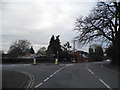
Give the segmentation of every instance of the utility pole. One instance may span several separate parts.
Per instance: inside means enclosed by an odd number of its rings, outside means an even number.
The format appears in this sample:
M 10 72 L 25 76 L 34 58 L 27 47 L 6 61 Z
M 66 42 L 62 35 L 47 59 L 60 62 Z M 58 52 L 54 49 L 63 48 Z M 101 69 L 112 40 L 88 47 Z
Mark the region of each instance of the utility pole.
M 76 58 L 75 53 L 76 49 L 75 48 L 75 42 L 78 40 L 73 40 L 73 49 L 74 55 L 73 53 L 74 57 L 74 58 L 72 62 L 76 62 Z
M 73 43 L 73 51 L 75 52 L 76 51 L 75 46 L 75 42 L 78 40 L 74 40 Z

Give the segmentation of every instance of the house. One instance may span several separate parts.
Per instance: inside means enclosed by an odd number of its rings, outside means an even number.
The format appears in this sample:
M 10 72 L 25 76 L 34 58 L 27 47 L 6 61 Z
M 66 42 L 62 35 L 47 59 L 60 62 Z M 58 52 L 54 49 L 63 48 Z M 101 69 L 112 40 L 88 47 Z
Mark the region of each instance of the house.
M 75 59 L 75 61 L 78 62 L 83 62 L 87 61 L 87 57 L 88 53 L 83 51 L 77 51 L 74 53 Z

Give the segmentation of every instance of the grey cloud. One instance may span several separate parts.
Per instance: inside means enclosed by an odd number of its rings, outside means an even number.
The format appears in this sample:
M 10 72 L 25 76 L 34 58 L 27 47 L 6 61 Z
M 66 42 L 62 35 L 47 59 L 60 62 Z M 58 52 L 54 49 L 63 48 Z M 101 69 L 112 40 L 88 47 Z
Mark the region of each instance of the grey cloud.
M 67 41 L 72 41 L 76 34 L 73 30 L 75 21 L 75 19 L 81 15 L 84 16 L 88 14 L 90 9 L 91 8 L 96 4 L 94 3 L 89 3 L 87 4 L 83 2 L 79 2 L 79 0 L 56 0 L 29 0 L 31 1 L 27 0 L 6 0 L 4 1 L 2 0 L 3 4 L 2 13 L 3 17 L 2 18 L 3 33 L 2 31 L 3 37 L 3 49 L 6 50 L 7 44 L 5 43 L 8 43 L 8 48 L 11 42 L 17 39 L 26 39 L 30 41 L 35 47 L 36 51 L 39 47 L 43 46 L 47 46 L 50 38 L 52 34 L 56 35 L 60 34 L 61 35 L 60 40 L 61 38 L 61 44 L 62 44 Z M 5 48 L 4 46 L 5 44 Z

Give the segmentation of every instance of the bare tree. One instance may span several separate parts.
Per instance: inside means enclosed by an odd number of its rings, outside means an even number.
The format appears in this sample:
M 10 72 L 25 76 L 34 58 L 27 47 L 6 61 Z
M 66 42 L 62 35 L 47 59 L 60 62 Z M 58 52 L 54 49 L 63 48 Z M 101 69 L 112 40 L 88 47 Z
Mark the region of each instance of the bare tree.
M 61 47 L 65 50 L 63 51 L 70 51 L 70 49 L 72 46 L 71 47 L 69 41 L 68 41 Z
M 45 55 L 46 53 L 46 48 L 44 47 L 42 47 L 38 50 L 37 55 L 41 56 L 39 55 Z
M 29 41 L 25 40 L 18 40 L 14 42 L 10 47 L 8 53 L 10 56 L 16 56 L 14 57 L 20 56 L 24 56 L 26 52 L 26 50 L 30 49 L 31 43 Z
M 85 17 L 87 18 L 82 18 L 82 17 L 76 20 L 76 25 L 75 30 L 77 30 L 79 34 L 76 38 L 83 44 L 85 44 L 95 40 L 101 39 L 103 41 L 110 43 L 110 42 L 115 43 L 115 41 L 116 37 L 118 32 L 119 34 L 119 11 L 120 7 L 119 5 L 120 3 L 114 2 L 112 3 L 98 2 L 96 6 L 92 11 L 89 16 Z
M 120 38 L 119 40 L 120 36 L 120 31 L 119 27 L 120 27 L 119 23 L 120 19 L 119 21 L 120 13 L 119 15 L 120 7 L 120 2 L 98 2 L 95 8 L 91 11 L 90 15 L 85 18 L 83 18 L 81 17 L 76 20 L 76 23 L 75 30 L 77 30 L 79 34 L 78 35 L 76 38 L 80 41 L 82 45 L 87 44 L 85 43 L 89 43 L 96 40 L 100 42 L 101 40 L 104 43 L 111 43 L 115 46 L 116 50 L 116 55 L 117 59 L 119 58 L 118 55 L 119 57 L 118 53 L 120 49 Z

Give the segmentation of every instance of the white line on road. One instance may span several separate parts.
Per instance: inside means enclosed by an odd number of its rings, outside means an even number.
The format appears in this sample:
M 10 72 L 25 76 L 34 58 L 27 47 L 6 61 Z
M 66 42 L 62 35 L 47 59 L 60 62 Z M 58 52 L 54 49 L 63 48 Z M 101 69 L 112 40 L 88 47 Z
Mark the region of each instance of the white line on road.
M 98 80 L 104 84 L 109 90 L 112 90 L 112 88 L 108 85 L 101 79 L 99 79 L 97 75 L 95 75 L 98 79 Z M 90 72 L 94 75 L 94 74 L 88 67 L 87 65 L 87 68 L 89 71 Z M 104 67 L 102 64 L 101 67 Z
M 74 64 L 69 64 L 59 69 L 48 77 L 41 83 L 35 86 L 35 88 L 38 88 L 40 86 L 49 79 L 57 73 L 63 69 L 68 66 L 72 66 Z
M 34 87 L 36 88 L 43 84 L 44 83 L 41 83 L 37 85 Z
M 54 76 L 52 75 L 54 74 L 50 75 L 50 77 Z
M 59 70 L 55 71 L 58 72 L 59 72 Z
M 71 66 L 75 64 L 73 64 L 68 64 L 65 66 Z
M 58 72 L 64 68 L 65 68 L 65 66 L 59 69 L 48 77 L 44 80 L 43 81 L 43 82 L 35 86 L 35 88 L 38 88 L 40 86 L 49 79 Z
M 91 72 L 94 76 L 94 74 L 88 67 L 89 72 Z
M 101 79 L 99 79 L 105 86 L 111 90 L 113 89 L 108 85 Z
M 45 79 L 44 82 L 46 82 L 49 78 L 49 77 Z
M 94 72 L 89 69 L 88 66 L 86 66 L 89 72 L 91 72 L 94 76 Z

